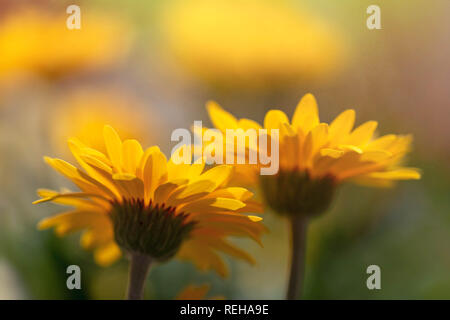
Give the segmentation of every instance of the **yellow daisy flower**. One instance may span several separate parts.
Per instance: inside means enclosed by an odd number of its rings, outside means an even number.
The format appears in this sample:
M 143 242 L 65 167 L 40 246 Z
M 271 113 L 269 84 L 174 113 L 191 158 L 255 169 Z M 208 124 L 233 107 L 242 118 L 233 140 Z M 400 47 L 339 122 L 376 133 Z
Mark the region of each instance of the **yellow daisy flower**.
M 398 135 L 390 134 L 379 137 L 375 136 L 377 121 L 369 121 L 353 129 L 355 120 L 355 111 L 350 109 L 343 112 L 329 124 L 320 122 L 316 100 L 312 94 L 306 94 L 299 102 L 291 121 L 282 110 L 271 110 L 266 114 L 263 126 L 250 119 L 237 119 L 214 102 L 208 103 L 207 109 L 214 126 L 224 133 L 228 129 L 267 129 L 269 134 L 271 129 L 279 129 L 279 173 L 273 176 L 260 176 L 259 165 L 236 165 L 236 175 L 245 179 L 248 184 L 260 184 L 268 204 L 280 213 L 293 214 L 301 213 L 308 214 L 318 213 L 327 208 L 333 190 L 338 185 L 346 181 L 377 186 L 389 186 L 396 180 L 420 179 L 419 169 L 402 166 L 402 160 L 409 150 L 412 139 L 411 135 Z M 247 148 L 266 147 L 253 144 L 247 143 Z M 320 195 L 320 201 L 314 201 L 318 195 Z
M 249 0 L 219 0 L 213 1 L 203 0 L 175 1 L 168 5 L 161 19 L 161 27 L 169 54 L 186 71 L 211 84 L 252 87 L 263 87 L 322 79 L 329 77 L 342 67 L 348 55 L 344 38 L 337 28 L 304 8 L 285 1 Z
M 36 8 L 26 8 L 17 10 L 6 15 L 0 25 L 0 51 L 2 55 L 0 62 L 0 80 L 21 73 L 34 73 L 51 78 L 57 77 L 81 70 L 88 70 L 111 65 L 125 54 L 130 45 L 130 34 L 124 24 L 117 19 L 98 13 L 93 14 L 87 13 L 82 15 L 82 25 L 80 30 L 69 30 L 66 26 L 67 14 L 63 11 L 59 13 L 52 13 Z
M 52 144 L 58 153 L 67 154 L 67 146 L 66 142 L 69 137 L 75 137 L 89 147 L 97 150 L 106 153 L 103 137 L 103 128 L 105 123 L 111 124 L 123 139 L 138 138 L 142 142 L 148 142 L 149 136 L 147 128 L 152 128 L 151 134 L 155 134 L 158 130 L 158 125 L 150 120 L 144 119 L 139 111 L 141 106 L 138 101 L 116 88 L 108 88 L 97 90 L 83 88 L 69 92 L 64 92 L 61 97 L 55 103 L 48 118 L 49 122 L 49 134 L 51 138 Z
M 212 101 L 207 106 L 213 125 L 224 133 L 229 129 L 258 129 L 265 128 L 270 135 L 272 129 L 279 129 L 279 172 L 274 175 L 260 175 L 260 165 L 236 165 L 236 175 L 241 179 L 246 179 L 248 183 L 259 186 L 265 201 L 275 212 L 289 217 L 291 224 L 293 242 L 291 271 L 287 299 L 293 299 L 299 296 L 303 274 L 306 234 L 308 219 L 325 211 L 330 205 L 336 187 L 345 182 L 352 182 L 377 186 L 391 186 L 394 181 L 401 180 L 420 179 L 421 175 L 419 169 L 402 166 L 403 160 L 410 149 L 412 139 L 410 135 L 398 135 L 390 134 L 379 137 L 375 135 L 377 121 L 368 121 L 354 129 L 355 110 L 345 110 L 329 124 L 320 122 L 316 100 L 312 94 L 306 94 L 299 103 L 291 120 L 281 110 L 271 110 L 266 114 L 263 126 L 249 119 L 237 119 Z M 246 157 L 254 148 L 266 148 L 266 146 L 257 145 L 253 139 L 246 142 Z M 241 131 L 241 135 L 246 135 L 246 131 Z
M 109 265 L 120 257 L 123 250 L 131 256 L 131 268 L 139 269 L 141 265 L 149 264 L 150 260 L 165 261 L 176 255 L 180 259 L 190 260 L 201 270 L 215 269 L 221 276 L 227 276 L 227 268 L 219 254 L 223 253 L 253 263 L 252 256 L 228 242 L 227 237 L 232 236 L 249 237 L 259 242 L 264 229 L 259 217 L 243 214 L 247 212 L 261 212 L 261 206 L 252 200 L 252 193 L 241 187 L 225 187 L 234 169 L 230 166 L 218 166 L 204 172 L 204 164 L 198 161 L 193 164 L 175 164 L 172 157 L 169 161 L 156 145 L 144 151 L 136 140 L 128 140 L 122 141 L 112 127 L 104 126 L 104 136 L 107 154 L 88 147 L 76 139 L 69 139 L 69 147 L 82 169 L 76 167 L 60 159 L 45 157 L 46 162 L 80 188 L 79 192 L 39 190 L 38 194 L 43 198 L 34 203 L 51 202 L 74 207 L 64 213 L 42 220 L 39 224 L 40 229 L 54 227 L 57 234 L 61 236 L 73 231 L 84 230 L 81 240 L 82 247 L 95 249 L 94 254 L 95 260 L 101 265 Z M 182 151 L 181 147 L 173 156 L 178 156 Z

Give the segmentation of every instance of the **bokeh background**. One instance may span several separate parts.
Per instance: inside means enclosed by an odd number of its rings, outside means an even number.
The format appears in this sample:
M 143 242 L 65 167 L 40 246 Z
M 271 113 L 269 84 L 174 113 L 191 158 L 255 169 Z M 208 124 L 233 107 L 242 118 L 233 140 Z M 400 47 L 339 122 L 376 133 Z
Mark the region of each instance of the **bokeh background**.
M 335 0 L 166 0 L 162 1 L 116 0 L 65 1 L 61 0 L 0 0 L 0 299 L 120 299 L 124 296 L 127 274 L 127 262 L 123 260 L 108 268 L 96 266 L 90 254 L 79 247 L 79 234 L 60 239 L 51 231 L 36 231 L 37 220 L 60 210 L 54 205 L 32 206 L 38 187 L 57 188 L 66 183 L 41 161 L 44 154 L 71 160 L 66 143 L 67 137 L 74 136 L 102 149 L 99 137 L 104 123 L 112 124 L 123 138 L 134 137 L 149 145 L 158 144 L 168 154 L 174 145 L 169 138 L 173 129 L 190 127 L 196 119 L 210 125 L 204 106 L 207 100 L 215 100 L 238 116 L 262 121 L 267 110 L 276 106 L 291 115 L 300 97 L 310 91 L 318 100 L 321 119 L 329 121 L 345 108 L 356 108 L 358 124 L 368 120 L 379 120 L 379 133 L 413 133 L 415 141 L 409 164 L 423 169 L 423 180 L 402 182 L 392 189 L 372 189 L 355 186 L 343 186 L 328 213 L 314 220 L 309 231 L 308 259 L 304 299 L 450 299 L 450 90 L 450 1 L 399 0 L 395 1 Z M 257 259 L 256 266 L 230 260 L 231 276 L 223 280 L 213 273 L 201 273 L 188 263 L 174 261 L 152 268 L 145 296 L 154 299 L 173 299 L 186 285 L 210 283 L 210 296 L 220 295 L 232 299 L 283 299 L 287 280 L 289 239 L 286 222 L 267 211 L 263 218 L 271 233 L 263 238 L 264 248 L 248 241 L 240 241 Z M 82 291 L 66 289 L 66 267 L 73 263 L 82 268 Z M 380 265 L 382 273 L 382 289 L 371 291 L 366 288 L 366 267 L 372 264 Z M 368 30 L 366 8 L 372 4 L 380 5 L 382 30 Z M 68 30 L 66 8 L 71 3 L 81 7 L 81 30 Z

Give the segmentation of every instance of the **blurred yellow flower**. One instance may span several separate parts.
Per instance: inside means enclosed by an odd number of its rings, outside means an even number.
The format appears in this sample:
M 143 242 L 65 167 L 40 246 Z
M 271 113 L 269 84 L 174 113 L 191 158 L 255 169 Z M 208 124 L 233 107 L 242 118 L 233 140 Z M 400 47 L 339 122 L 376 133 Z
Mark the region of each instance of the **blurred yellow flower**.
M 60 14 L 52 13 L 43 10 L 29 8 L 13 11 L 5 16 L 0 24 L 0 50 L 2 57 L 0 61 L 0 79 L 9 76 L 22 73 L 33 73 L 47 77 L 52 78 L 76 72 L 108 66 L 124 55 L 130 46 L 130 34 L 123 22 L 98 12 L 92 13 L 83 11 L 81 30 L 69 30 L 66 26 L 66 20 L 68 16 L 64 11 Z
M 307 214 L 319 213 L 328 207 L 335 186 L 347 181 L 380 186 L 389 186 L 396 180 L 420 179 L 419 169 L 403 167 L 402 161 L 406 153 L 410 150 L 411 136 L 389 134 L 381 137 L 373 136 L 377 126 L 377 121 L 369 121 L 353 129 L 355 118 L 355 110 L 346 110 L 329 124 L 320 122 L 316 100 L 313 95 L 307 94 L 300 100 L 291 122 L 283 111 L 273 109 L 267 113 L 264 120 L 264 127 L 270 133 L 271 129 L 279 129 L 279 172 L 272 176 L 259 176 L 259 169 L 254 165 L 236 165 L 236 175 L 242 178 L 246 178 L 248 183 L 261 184 L 266 202 L 280 213 Z M 207 106 L 213 125 L 224 133 L 226 129 L 259 129 L 263 127 L 252 120 L 244 119 L 239 120 L 211 101 Z M 258 147 L 250 144 L 248 148 Z
M 333 73 L 344 63 L 346 47 L 342 36 L 335 28 L 322 19 L 313 15 L 306 10 L 286 1 L 248 0 L 220 0 L 216 1 L 202 0 L 193 1 L 176 1 L 168 7 L 162 19 L 162 25 L 169 50 L 186 70 L 209 82 L 245 86 L 263 86 L 308 80 L 322 79 Z
M 126 139 L 137 137 L 147 143 L 150 135 L 148 128 L 158 128 L 150 117 L 143 117 L 139 110 L 140 104 L 127 95 L 111 88 L 101 90 L 81 89 L 66 93 L 57 101 L 52 110 L 49 119 L 49 134 L 53 145 L 58 152 L 66 152 L 67 148 L 66 140 L 71 137 L 75 137 L 89 147 L 96 149 L 104 153 L 106 152 L 103 137 L 103 128 L 105 123 L 110 125 L 116 129 L 120 136 Z
M 219 254 L 220 252 L 254 263 L 251 256 L 228 242 L 227 237 L 232 236 L 252 237 L 257 243 L 265 229 L 257 216 L 244 215 L 245 212 L 260 212 L 262 207 L 251 199 L 252 193 L 241 187 L 225 187 L 232 173 L 232 167 L 223 165 L 204 172 L 204 164 L 199 162 L 192 164 L 175 164 L 172 158 L 167 161 L 165 156 L 156 145 L 144 151 L 137 140 L 121 140 L 116 132 L 109 126 L 105 126 L 103 133 L 107 154 L 88 147 L 77 139 L 70 139 L 69 144 L 71 151 L 84 171 L 60 159 L 45 158 L 46 162 L 80 188 L 80 192 L 58 192 L 50 190 L 39 190 L 38 194 L 43 198 L 34 203 L 50 201 L 75 208 L 58 215 L 42 220 L 39 224 L 40 229 L 54 227 L 58 235 L 85 229 L 80 243 L 86 248 L 95 248 L 94 258 L 100 265 L 109 265 L 120 257 L 123 250 L 132 256 L 136 254 L 158 261 L 164 261 L 176 256 L 182 259 L 190 260 L 201 270 L 215 269 L 221 276 L 227 275 L 227 268 Z M 183 149 L 179 149 L 174 155 L 178 156 Z
M 207 299 L 206 296 L 209 290 L 210 290 L 210 286 L 208 284 L 205 284 L 201 285 L 190 285 L 185 288 L 177 295 L 176 300 L 203 300 Z M 214 297 L 208 298 L 208 300 L 222 300 L 225 298 L 221 296 L 216 296 Z

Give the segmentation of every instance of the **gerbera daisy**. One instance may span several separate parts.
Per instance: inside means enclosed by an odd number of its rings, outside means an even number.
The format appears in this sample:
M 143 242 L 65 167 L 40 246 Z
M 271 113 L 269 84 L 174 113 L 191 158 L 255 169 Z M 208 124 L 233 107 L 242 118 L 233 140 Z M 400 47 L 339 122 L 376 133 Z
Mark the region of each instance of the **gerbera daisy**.
M 241 187 L 225 187 L 234 169 L 228 165 L 217 166 L 204 172 L 204 163 L 198 161 L 193 164 L 176 164 L 172 159 L 168 160 L 156 145 L 144 151 L 136 140 L 121 140 L 111 126 L 104 126 L 104 135 L 106 154 L 86 146 L 77 139 L 69 139 L 69 146 L 82 170 L 60 159 L 45 157 L 46 162 L 80 188 L 79 192 L 39 190 L 38 194 L 42 197 L 37 203 L 50 201 L 75 208 L 61 214 L 42 220 L 39 224 L 40 229 L 54 227 L 57 234 L 61 235 L 84 229 L 81 241 L 82 247 L 94 249 L 95 260 L 102 265 L 108 265 L 117 260 L 124 251 L 131 258 L 129 292 L 129 298 L 141 298 L 143 285 L 151 261 L 165 261 L 175 256 L 190 260 L 201 270 L 215 269 L 221 276 L 227 275 L 227 268 L 218 253 L 222 252 L 253 263 L 251 256 L 227 241 L 228 236 L 250 237 L 259 242 L 264 229 L 259 217 L 242 214 L 246 212 L 261 212 L 261 206 L 251 200 L 252 193 Z M 173 156 L 178 156 L 182 149 L 178 149 Z
M 377 121 L 368 121 L 354 129 L 355 110 L 347 110 L 343 112 L 329 124 L 320 122 L 316 100 L 312 94 L 306 94 L 299 103 L 290 122 L 284 111 L 271 110 L 265 115 L 264 126 L 270 136 L 270 129 L 279 129 L 279 172 L 274 175 L 259 175 L 259 165 L 236 165 L 236 175 L 248 183 L 260 187 L 264 200 L 275 212 L 288 216 L 291 220 L 294 243 L 293 260 L 288 298 L 294 298 L 300 290 L 299 285 L 300 279 L 291 279 L 302 275 L 298 270 L 303 264 L 298 261 L 303 259 L 305 230 L 308 218 L 324 212 L 330 205 L 336 187 L 345 182 L 354 182 L 368 185 L 383 186 L 391 186 L 395 180 L 420 179 L 419 169 L 402 166 L 404 156 L 410 150 L 411 136 L 390 134 L 379 137 L 375 136 Z M 211 101 L 207 106 L 213 125 L 223 133 L 228 129 L 260 129 L 264 127 L 250 119 L 238 119 Z M 266 146 L 256 145 L 255 141 L 248 141 L 247 152 L 254 148 L 265 148 Z

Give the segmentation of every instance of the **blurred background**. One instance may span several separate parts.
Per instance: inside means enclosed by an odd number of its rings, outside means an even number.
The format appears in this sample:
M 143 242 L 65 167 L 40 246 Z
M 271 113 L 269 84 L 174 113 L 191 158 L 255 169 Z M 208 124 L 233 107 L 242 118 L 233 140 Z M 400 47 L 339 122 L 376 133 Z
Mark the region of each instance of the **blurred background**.
M 261 121 L 270 108 L 280 108 L 291 115 L 300 97 L 311 91 L 318 100 L 321 119 L 328 122 L 347 107 L 356 108 L 358 124 L 368 120 L 379 120 L 379 133 L 413 133 L 415 141 L 408 163 L 423 170 L 423 180 L 402 182 L 392 189 L 372 189 L 349 185 L 341 188 L 329 212 L 313 221 L 309 232 L 308 259 L 304 299 L 450 299 L 450 122 L 450 1 L 397 0 L 380 2 L 382 30 L 368 30 L 366 8 L 373 3 L 365 0 L 201 0 L 187 1 L 91 0 L 87 1 L 39 0 L 0 0 L 0 299 L 121 299 L 124 295 L 127 277 L 127 262 L 123 260 L 108 268 L 96 267 L 90 253 L 80 248 L 78 234 L 60 239 L 50 231 L 36 231 L 38 219 L 62 210 L 55 205 L 32 206 L 38 187 L 57 188 L 67 183 L 43 163 L 43 155 L 57 156 L 73 162 L 66 144 L 67 137 L 74 136 L 95 147 L 104 148 L 99 138 L 103 124 L 108 123 L 117 129 L 122 138 L 135 137 L 147 146 L 158 144 L 167 155 L 174 145 L 169 138 L 175 128 L 190 128 L 195 119 L 210 125 L 204 106 L 207 100 L 214 100 L 238 116 Z M 263 218 L 271 233 L 263 238 L 264 249 L 249 241 L 239 241 L 257 260 L 256 267 L 230 260 L 231 276 L 225 280 L 212 273 L 201 273 L 188 263 L 172 261 L 152 269 L 145 296 L 154 299 L 173 299 L 186 285 L 210 283 L 210 296 L 220 295 L 230 299 L 283 299 L 287 281 L 289 241 L 286 222 L 267 211 Z M 366 267 L 372 264 L 381 266 L 382 290 L 369 291 L 366 286 Z M 66 268 L 72 264 L 80 265 L 82 272 L 82 290 L 68 290 Z M 66 29 L 66 7 L 75 3 L 81 7 L 81 30 Z

